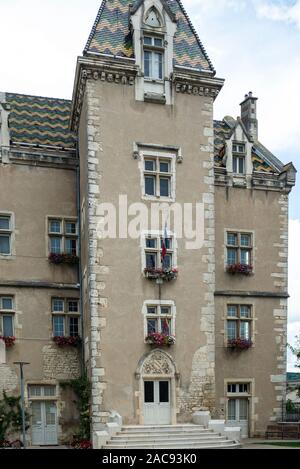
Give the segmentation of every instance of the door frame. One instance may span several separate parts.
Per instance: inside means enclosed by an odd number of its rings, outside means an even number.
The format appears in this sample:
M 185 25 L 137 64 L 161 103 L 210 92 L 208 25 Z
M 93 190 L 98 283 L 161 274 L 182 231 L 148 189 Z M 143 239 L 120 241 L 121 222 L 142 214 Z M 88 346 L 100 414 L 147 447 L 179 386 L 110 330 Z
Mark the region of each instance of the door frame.
M 38 446 L 57 446 L 58 444 L 58 411 L 57 400 L 48 398 L 49 399 L 37 398 L 32 398 L 31 400 L 30 398 L 31 406 L 33 402 L 37 402 L 41 404 L 44 404 L 48 402 L 50 402 L 54 404 L 56 409 L 56 421 L 55 425 L 56 429 L 56 443 L 50 444 L 51 443 L 46 443 L 38 444 Z M 45 405 L 41 409 L 42 421 L 46 416 L 45 409 Z M 31 418 L 31 440 L 32 444 L 34 444 L 33 440 L 32 431 L 33 427 L 32 420 L 32 415 Z M 45 420 L 44 422 L 44 427 L 42 428 L 45 428 L 46 422 Z
M 232 379 L 226 379 L 224 380 L 225 412 L 225 421 L 228 422 L 228 400 L 231 399 L 243 399 L 243 398 L 248 400 L 248 437 L 251 438 L 254 433 L 255 417 L 254 419 L 255 413 L 255 379 L 253 378 L 246 379 L 244 378 L 238 379 L 240 378 L 234 378 Z M 249 393 L 229 393 L 227 390 L 228 384 L 233 383 L 250 383 L 250 389 Z
M 154 380 L 155 379 L 150 379 L 145 377 L 143 381 L 145 386 L 145 382 L 153 382 L 154 384 L 154 390 L 153 388 L 154 394 L 154 401 L 152 405 L 154 408 L 155 404 L 159 407 L 156 408 L 159 408 L 160 402 L 155 402 L 155 397 L 158 397 L 158 401 L 159 399 L 159 393 L 160 391 L 159 384 L 155 384 L 157 383 L 164 382 L 168 382 L 168 403 L 167 401 L 169 412 L 169 423 L 165 425 L 169 425 L 171 424 L 171 407 L 172 409 L 171 402 L 171 383 L 169 379 L 161 378 Z M 144 400 L 143 408 L 144 416 L 144 420 L 145 418 L 145 407 L 147 407 L 147 405 Z M 165 424 L 163 424 L 159 422 L 155 422 L 157 423 L 149 424 L 144 424 L 147 425 L 163 425 Z M 151 404 L 152 403 L 148 403 L 150 408 Z
M 138 420 L 140 425 L 145 425 L 144 410 L 144 381 L 169 381 L 170 415 L 170 425 L 176 425 L 177 421 L 176 390 L 177 381 L 179 378 L 176 365 L 172 357 L 168 353 L 163 350 L 157 348 L 146 354 L 140 359 L 135 375 L 138 382 L 138 390 L 137 395 L 138 399 L 137 406 L 137 410 Z

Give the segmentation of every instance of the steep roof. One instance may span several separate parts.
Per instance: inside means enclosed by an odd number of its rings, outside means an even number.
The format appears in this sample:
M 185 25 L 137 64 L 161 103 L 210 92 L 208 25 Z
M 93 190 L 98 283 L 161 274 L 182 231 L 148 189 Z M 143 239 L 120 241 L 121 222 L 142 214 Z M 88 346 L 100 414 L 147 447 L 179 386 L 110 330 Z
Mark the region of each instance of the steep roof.
M 284 167 L 283 163 L 265 147 L 258 141 L 255 141 L 253 145 L 252 158 L 253 166 L 255 171 L 271 173 L 279 173 L 283 171 Z M 225 149 L 226 139 L 229 138 L 232 132 L 232 127 L 236 122 L 233 118 L 229 117 L 222 121 L 216 120 L 214 122 L 214 151 L 215 165 L 221 167 L 223 166 L 223 157 L 225 154 Z
M 130 17 L 129 6 L 138 4 L 138 0 L 103 0 L 87 43 L 83 53 L 99 53 L 112 55 L 118 57 L 134 58 L 134 54 L 132 38 L 130 30 Z M 199 71 L 204 70 L 214 71 L 213 66 L 180 0 L 164 0 L 177 19 L 177 30 L 174 40 L 174 65 L 188 67 L 192 68 Z
M 69 129 L 69 123 L 71 108 L 71 101 L 60 99 L 42 97 L 18 94 L 10 93 L 6 93 L 6 102 L 9 106 L 9 128 L 11 144 L 21 144 L 56 147 L 62 149 L 75 149 L 75 138 Z

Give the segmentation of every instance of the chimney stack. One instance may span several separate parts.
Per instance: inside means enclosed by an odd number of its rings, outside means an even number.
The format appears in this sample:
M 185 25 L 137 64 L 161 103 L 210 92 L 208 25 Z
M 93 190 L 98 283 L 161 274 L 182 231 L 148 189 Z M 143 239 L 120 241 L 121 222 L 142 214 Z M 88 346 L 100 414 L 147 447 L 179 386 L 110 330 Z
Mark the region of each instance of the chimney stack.
M 244 101 L 240 104 L 241 108 L 241 119 L 247 131 L 254 139 L 254 140 L 258 140 L 258 131 L 257 108 L 257 104 L 256 102 L 258 98 L 254 97 L 252 92 L 250 91 L 245 97 Z

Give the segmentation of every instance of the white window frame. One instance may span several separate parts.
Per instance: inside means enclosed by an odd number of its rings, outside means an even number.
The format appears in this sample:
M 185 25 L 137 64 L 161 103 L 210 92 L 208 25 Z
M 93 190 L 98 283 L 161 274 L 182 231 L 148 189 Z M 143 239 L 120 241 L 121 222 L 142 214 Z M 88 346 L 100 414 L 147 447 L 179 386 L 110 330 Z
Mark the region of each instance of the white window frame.
M 0 251 L 0 258 L 6 259 L 10 259 L 14 254 L 15 256 L 14 247 L 14 229 L 15 231 L 14 224 L 14 214 L 11 212 L 0 211 L 0 217 L 7 218 L 9 219 L 9 229 L 0 229 L 0 235 L 8 236 L 9 238 L 9 253 L 1 253 Z
M 242 337 L 240 337 L 241 323 L 245 322 L 249 323 L 249 339 L 245 339 L 247 340 L 251 340 L 252 343 L 253 341 L 253 305 L 248 303 L 239 303 L 229 302 L 231 303 L 227 303 L 226 308 L 226 341 L 231 340 L 233 340 L 228 338 L 228 321 L 234 321 L 236 324 L 236 337 L 233 339 L 238 339 Z M 246 318 L 241 316 L 241 308 L 244 307 L 248 307 L 250 310 L 250 316 Z M 228 313 L 228 309 L 231 305 L 237 309 L 237 315 L 235 316 L 229 316 Z
M 70 337 L 70 318 L 78 318 L 78 336 L 81 337 L 80 309 L 79 298 L 64 298 L 55 296 L 51 298 L 51 310 L 52 332 L 52 337 L 55 337 L 54 332 L 54 317 L 62 316 L 64 319 L 64 332 L 63 337 Z M 54 300 L 59 300 L 63 302 L 63 311 L 54 311 L 53 304 Z M 71 301 L 77 302 L 78 308 L 78 312 L 68 311 L 67 304 Z
M 141 235 L 141 249 L 142 269 L 142 273 L 146 267 L 146 252 L 157 252 L 157 264 L 156 268 L 162 268 L 160 252 L 161 254 L 161 245 L 160 241 L 164 236 L 164 231 L 160 230 L 155 230 L 151 231 L 143 231 Z M 167 234 L 168 238 L 172 239 L 172 248 L 167 250 L 167 255 L 168 253 L 172 254 L 172 266 L 173 268 L 177 267 L 177 248 L 178 250 L 177 242 L 175 234 L 171 231 L 167 229 Z M 151 238 L 156 239 L 156 248 L 146 248 L 146 238 Z
M 140 153 L 141 158 L 140 161 L 141 181 L 142 195 L 142 200 L 147 200 L 167 202 L 175 202 L 176 196 L 176 154 L 167 151 L 165 152 L 161 151 L 149 150 L 141 150 Z M 150 175 L 155 177 L 155 195 L 150 195 L 146 194 L 145 181 L 145 175 Z M 169 196 L 160 196 L 160 178 L 164 177 L 170 179 L 169 188 Z M 145 160 L 155 160 L 156 170 L 152 172 L 145 169 Z M 169 173 L 160 172 L 159 162 L 164 161 L 169 163 Z
M 159 82 L 163 83 L 164 77 L 164 63 L 165 59 L 164 35 L 154 35 L 150 32 L 144 31 L 144 34 L 142 38 L 143 42 L 143 72 L 145 81 L 155 82 Z M 154 75 L 155 63 L 155 54 L 160 54 L 161 56 L 162 64 L 161 77 Z M 151 53 L 150 58 L 151 56 L 150 67 L 151 71 L 149 76 L 146 76 L 145 71 L 145 52 Z M 155 39 L 158 39 L 162 41 L 162 46 L 155 46 Z M 151 44 L 144 44 L 145 37 L 150 38 L 151 40 Z
M 144 341 L 148 334 L 148 326 L 147 319 L 155 316 L 148 315 L 148 307 L 154 306 L 160 309 L 160 307 L 170 307 L 170 315 L 158 315 L 154 317 L 158 319 L 166 317 L 171 319 L 170 335 L 175 337 L 176 333 L 176 306 L 174 300 L 145 300 L 143 304 L 142 310 L 142 314 L 144 319 Z
M 11 316 L 12 320 L 12 332 L 13 332 L 12 336 L 15 336 L 15 305 L 14 296 L 10 295 L 2 295 L 1 293 L 0 298 L 0 335 L 4 335 L 4 331 L 3 318 L 5 316 Z M 8 309 L 3 307 L 3 299 L 8 299 L 12 300 L 12 309 Z
M 51 238 L 60 238 L 61 249 L 59 254 L 67 253 L 66 249 L 66 243 L 67 239 L 76 239 L 76 254 L 72 254 L 77 256 L 79 251 L 78 240 L 78 222 L 77 218 L 73 217 L 49 216 L 48 215 L 46 222 L 47 227 L 48 247 L 48 254 L 52 253 L 51 246 Z M 60 233 L 52 232 L 50 230 L 50 225 L 51 221 L 59 221 L 61 229 Z M 67 223 L 72 223 L 76 225 L 76 233 L 74 234 L 68 233 L 66 230 Z
M 37 401 L 41 400 L 45 401 L 47 400 L 54 401 L 58 400 L 58 386 L 55 384 L 42 382 L 44 383 L 36 382 L 28 382 L 27 385 L 27 390 L 28 400 L 33 401 Z M 34 387 L 39 387 L 41 391 L 40 395 L 31 395 L 31 389 Z M 45 387 L 49 387 L 53 388 L 55 393 L 52 395 L 45 395 Z
M 228 249 L 235 249 L 237 252 L 237 259 L 236 263 L 241 263 L 241 250 L 246 249 L 251 250 L 250 256 L 252 261 L 247 265 L 252 265 L 252 273 L 254 273 L 255 257 L 255 235 L 254 231 L 248 230 L 233 229 L 225 228 L 224 233 L 224 249 L 225 247 L 224 256 L 224 267 L 226 271 L 227 266 L 232 265 L 227 263 L 228 253 Z M 251 244 L 249 247 L 245 246 L 242 246 L 240 240 L 242 235 L 251 235 Z M 238 242 L 236 246 L 228 244 L 228 240 L 227 235 L 229 234 L 236 234 L 238 237 Z

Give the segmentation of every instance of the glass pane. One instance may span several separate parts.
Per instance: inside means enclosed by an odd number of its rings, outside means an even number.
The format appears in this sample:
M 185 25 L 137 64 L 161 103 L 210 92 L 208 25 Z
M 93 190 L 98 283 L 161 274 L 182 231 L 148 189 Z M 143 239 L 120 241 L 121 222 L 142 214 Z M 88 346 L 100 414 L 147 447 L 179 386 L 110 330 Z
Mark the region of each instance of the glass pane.
M 50 220 L 49 223 L 49 232 L 52 233 L 61 233 L 61 221 L 59 220 Z
M 69 322 L 70 334 L 68 334 L 72 337 L 77 337 L 79 334 L 79 318 L 77 317 L 71 317 L 69 318 Z
M 158 327 L 157 320 L 155 319 L 147 319 L 147 333 L 148 335 L 154 333 L 158 332 Z
M 164 242 L 167 250 L 172 249 L 172 239 L 170 238 L 161 238 L 161 249 L 163 245 Z
M 159 402 L 162 403 L 168 403 L 169 401 L 169 382 L 167 381 L 160 381 L 159 384 Z
M 234 399 L 229 399 L 228 402 L 228 420 L 236 420 L 236 400 Z
M 10 217 L 2 217 L 1 215 L 0 220 L 0 230 L 10 230 Z
M 52 302 L 52 311 L 57 312 L 63 312 L 64 310 L 64 300 L 62 299 L 53 299 Z
M 147 309 L 147 314 L 150 315 L 156 315 L 157 313 L 157 307 L 155 306 L 148 306 Z
M 240 326 L 240 338 L 243 339 L 249 340 L 250 338 L 250 323 L 247 321 L 241 321 Z
M 50 240 L 50 252 L 53 253 L 60 254 L 61 252 L 61 238 L 57 238 L 51 237 Z
M 76 234 L 77 232 L 76 226 L 76 222 L 66 222 L 65 226 L 66 234 Z
M 78 301 L 76 300 L 69 300 L 68 303 L 68 311 L 71 312 L 78 312 Z
M 227 321 L 227 334 L 228 340 L 235 339 L 237 338 L 237 325 L 236 321 Z
M 10 235 L 0 235 L 0 254 L 10 254 Z
M 13 316 L 9 315 L 4 315 L 3 318 L 3 333 L 4 337 L 11 337 L 14 335 L 13 332 Z
M 13 302 L 12 298 L 3 298 L 5 297 L 1 298 L 0 307 L 4 310 L 12 310 L 13 308 Z
M 228 384 L 228 387 L 227 388 L 228 392 L 233 393 L 237 392 L 236 391 L 236 384 Z
M 243 384 L 239 384 L 239 392 L 242 393 L 248 393 L 249 391 L 249 387 L 248 383 L 241 383 Z
M 251 246 L 251 235 L 247 234 L 241 234 L 241 246 L 245 246 L 247 247 Z
M 248 418 L 248 401 L 245 399 L 240 399 L 239 402 L 239 420 L 247 420 Z
M 154 382 L 152 381 L 145 381 L 144 384 L 144 402 L 147 403 L 154 403 Z
M 232 233 L 228 233 L 227 236 L 227 244 L 232 246 L 236 246 L 237 244 L 237 234 Z
M 251 308 L 248 306 L 240 306 L 240 316 L 243 318 L 250 318 L 251 316 Z
M 156 259 L 157 257 L 155 253 L 146 253 L 146 267 L 149 268 L 156 268 Z
M 29 396 L 32 397 L 37 397 L 41 396 L 41 387 L 39 386 L 38 386 L 33 385 L 29 386 Z
M 156 247 L 156 239 L 154 238 L 146 238 L 146 246 L 147 248 L 151 248 L 155 249 Z
M 235 249 L 227 249 L 227 264 L 229 265 L 236 264 L 237 262 L 237 250 Z
M 166 254 L 166 255 L 163 260 L 162 265 L 163 263 L 163 268 L 166 269 L 171 269 L 172 267 L 172 255 L 170 254 Z
M 46 423 L 46 425 L 55 425 L 56 423 L 56 407 L 55 403 L 51 402 L 45 402 Z
M 144 73 L 145 77 L 151 77 L 152 73 L 151 66 L 152 53 L 148 51 L 144 51 Z
M 148 45 L 152 45 L 152 38 L 150 37 L 145 36 L 144 39 L 144 44 Z
M 171 313 L 171 307 L 169 306 L 162 306 L 161 309 L 161 314 L 166 315 L 170 315 Z
M 41 403 L 39 402 L 32 402 L 32 424 L 35 425 L 41 425 L 42 421 L 41 408 Z M 31 394 L 31 396 L 34 396 L 34 394 Z
M 233 172 L 236 173 L 237 173 L 238 163 L 238 159 L 237 157 L 233 157 Z
M 244 170 L 245 162 L 243 157 L 240 157 L 238 158 L 239 162 L 239 174 L 244 174 L 245 171 Z
M 64 336 L 64 316 L 53 316 L 53 333 L 55 337 L 60 336 Z
M 236 317 L 238 316 L 237 311 L 237 306 L 233 305 L 231 305 L 227 307 L 227 315 L 230 317 Z
M 162 47 L 163 46 L 162 39 L 160 38 L 154 38 L 154 45 L 158 47 Z
M 161 196 L 169 197 L 170 193 L 169 195 L 170 190 L 169 192 L 170 179 L 168 178 L 164 178 L 160 177 L 160 196 Z
M 77 251 L 77 239 L 75 239 L 67 238 L 65 241 L 65 250 L 67 254 L 69 254 L 76 255 Z
M 55 396 L 56 394 L 56 388 L 55 386 L 47 385 L 43 387 L 44 391 L 44 396 Z
M 151 176 L 145 176 L 145 194 L 148 195 L 155 195 L 155 177 Z
M 170 335 L 171 333 L 171 320 L 167 318 L 163 318 L 165 319 L 161 319 L 161 333 L 165 335 Z
M 164 162 L 160 161 L 160 172 L 169 172 L 169 162 Z
M 155 171 L 156 167 L 156 163 L 155 160 L 145 160 L 145 170 L 148 171 Z
M 241 264 L 243 264 L 250 265 L 251 261 L 251 251 L 249 250 L 241 249 Z
M 154 55 L 154 69 L 153 78 L 158 79 L 162 79 L 162 53 L 159 53 L 155 52 Z
M 244 153 L 245 151 L 245 146 L 243 145 L 238 145 L 238 150 L 240 153 Z

